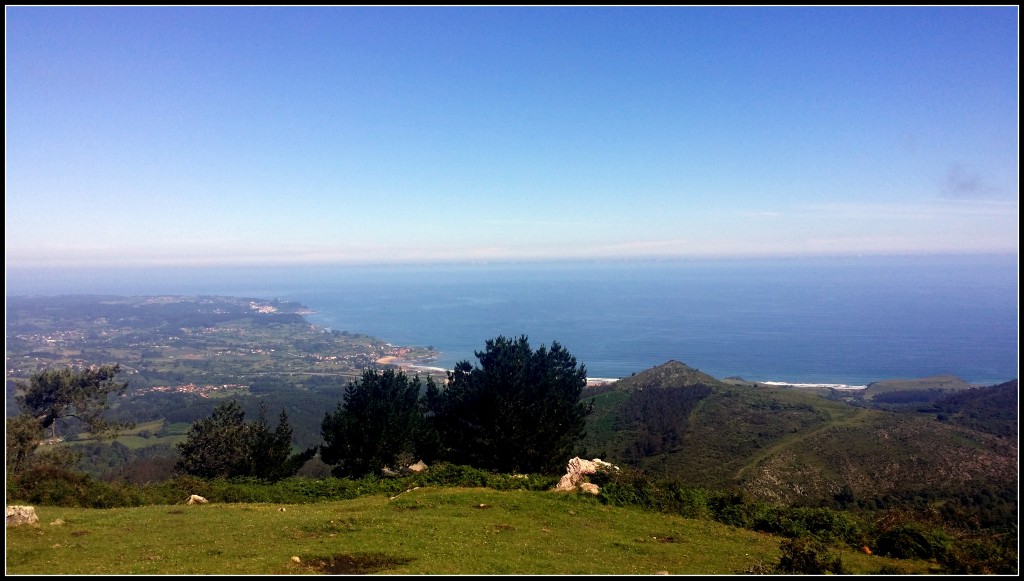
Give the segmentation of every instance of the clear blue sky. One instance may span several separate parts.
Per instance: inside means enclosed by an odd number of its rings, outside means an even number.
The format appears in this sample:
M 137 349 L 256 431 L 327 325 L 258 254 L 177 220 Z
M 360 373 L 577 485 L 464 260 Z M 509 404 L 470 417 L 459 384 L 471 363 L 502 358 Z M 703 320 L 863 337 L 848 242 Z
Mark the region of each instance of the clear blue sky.
M 8 265 L 276 264 L 649 257 L 1018 252 L 1019 212 L 1018 8 L 955 8 L 450 8 L 6 7 L 6 260 Z

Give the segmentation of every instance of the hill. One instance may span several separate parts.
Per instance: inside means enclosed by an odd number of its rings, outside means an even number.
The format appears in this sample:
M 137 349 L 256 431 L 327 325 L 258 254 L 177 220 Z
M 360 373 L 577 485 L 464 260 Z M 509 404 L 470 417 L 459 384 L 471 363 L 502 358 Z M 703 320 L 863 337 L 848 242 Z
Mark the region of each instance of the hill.
M 676 360 L 671 360 L 663 364 L 615 382 L 613 385 L 615 389 L 623 391 L 637 391 L 647 387 L 665 389 L 717 385 L 721 383 L 715 378 Z
M 586 442 L 587 451 L 610 461 L 635 465 L 655 475 L 713 489 L 738 488 L 755 498 L 775 502 L 806 505 L 859 503 L 875 507 L 893 498 L 949 499 L 987 493 L 1016 500 L 1018 447 L 1016 440 L 980 429 L 964 421 L 943 421 L 936 413 L 898 412 L 872 409 L 830 399 L 806 390 L 721 382 L 673 360 L 611 385 L 610 390 L 587 397 L 595 407 Z M 1005 401 L 1011 388 L 977 390 L 976 396 L 967 400 L 947 399 L 947 406 L 957 405 L 962 417 L 986 401 Z M 1006 417 L 1001 421 L 1017 426 L 1016 405 L 1001 408 Z M 958 391 L 958 398 L 976 390 Z
M 947 420 L 983 432 L 1016 439 L 1018 435 L 1018 380 L 1013 380 L 994 386 L 964 390 L 946 395 L 934 402 L 933 407 L 939 420 Z

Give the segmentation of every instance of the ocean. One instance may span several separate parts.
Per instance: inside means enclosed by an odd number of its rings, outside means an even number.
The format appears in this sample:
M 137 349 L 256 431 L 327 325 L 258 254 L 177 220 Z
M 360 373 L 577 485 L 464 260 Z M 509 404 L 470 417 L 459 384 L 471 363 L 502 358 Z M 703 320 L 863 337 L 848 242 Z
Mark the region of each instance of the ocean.
M 473 361 L 490 337 L 526 335 L 534 348 L 557 341 L 577 358 L 592 378 L 619 378 L 675 359 L 719 378 L 740 377 L 748 380 L 865 385 L 873 381 L 951 374 L 978 385 L 1001 383 L 1018 377 L 1018 255 L 804 258 L 429 265 L 41 270 L 7 269 L 7 294 L 120 294 L 216 294 L 296 301 L 317 312 L 306 317 L 310 322 L 328 328 L 377 336 L 396 345 L 434 346 L 443 353 L 435 365 L 448 368 L 463 360 Z

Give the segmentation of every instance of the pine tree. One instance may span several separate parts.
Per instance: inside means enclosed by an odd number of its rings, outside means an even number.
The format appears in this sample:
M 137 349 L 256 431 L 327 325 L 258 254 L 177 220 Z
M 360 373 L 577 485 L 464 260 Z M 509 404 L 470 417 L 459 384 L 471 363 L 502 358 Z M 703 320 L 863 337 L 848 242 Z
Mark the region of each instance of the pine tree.
M 333 473 L 339 476 L 360 476 L 379 472 L 385 467 L 394 467 L 398 457 L 415 452 L 415 438 L 422 422 L 422 410 L 419 400 L 423 385 L 418 375 L 411 379 L 403 372 L 387 369 L 382 372 L 375 370 L 366 370 L 358 382 L 350 382 L 335 412 L 326 414 L 322 423 L 323 444 L 320 448 L 321 459 L 326 463 L 334 466 Z M 434 384 L 432 378 L 427 378 L 428 388 Z
M 236 400 L 231 399 L 218 405 L 213 411 L 211 416 L 195 422 L 190 426 L 186 440 L 178 444 L 180 457 L 175 467 L 176 471 L 205 478 L 228 477 L 248 474 L 251 466 L 249 455 L 249 430 L 244 423 L 244 411 Z
M 235 399 L 217 405 L 211 416 L 194 423 L 190 428 L 186 440 L 178 445 L 180 457 L 175 467 L 176 471 L 206 478 L 248 476 L 269 480 L 276 480 L 294 475 L 304 463 L 316 453 L 315 447 L 298 454 L 291 454 L 292 432 L 286 412 L 282 408 L 277 427 L 272 431 L 267 423 L 265 404 L 261 403 L 258 418 L 250 423 L 244 423 L 245 412 Z
M 128 383 L 115 381 L 115 377 L 120 373 L 120 365 L 106 365 L 77 371 L 70 368 L 43 370 L 32 375 L 28 383 L 18 382 L 23 394 L 15 397 L 23 412 L 35 418 L 43 429 L 49 429 L 52 437 L 57 437 L 57 424 L 64 419 L 73 418 L 84 423 L 89 432 L 98 435 L 106 435 L 131 426 L 130 423 L 109 421 L 102 416 L 109 407 L 109 396 L 124 394 Z
M 426 406 L 440 440 L 438 457 L 452 462 L 507 472 L 539 472 L 559 470 L 573 454 L 573 448 L 583 436 L 587 416 L 592 409 L 578 401 L 586 384 L 585 366 L 578 366 L 575 358 L 557 342 L 532 350 L 525 335 L 516 340 L 500 336 L 486 342 L 485 351 L 475 353 L 480 364 L 474 368 L 468 361 L 460 362 L 449 374 L 445 388 L 427 388 Z

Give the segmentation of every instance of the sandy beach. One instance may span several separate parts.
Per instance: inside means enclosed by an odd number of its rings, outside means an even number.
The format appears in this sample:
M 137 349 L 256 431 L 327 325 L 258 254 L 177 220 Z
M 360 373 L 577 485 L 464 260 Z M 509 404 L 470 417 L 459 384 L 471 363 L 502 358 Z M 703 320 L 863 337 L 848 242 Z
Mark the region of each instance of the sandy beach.
M 385 356 L 375 360 L 378 365 L 391 365 L 408 374 L 423 374 L 445 378 L 450 370 L 440 367 L 424 365 L 413 361 L 405 360 L 395 356 Z M 619 380 L 619 378 L 587 378 L 587 387 L 594 387 L 612 383 Z
M 382 365 L 391 365 L 408 374 L 422 374 L 442 377 L 446 377 L 449 370 L 441 367 L 431 366 L 425 365 L 412 361 L 405 360 L 394 356 L 385 356 L 376 360 L 376 363 Z

